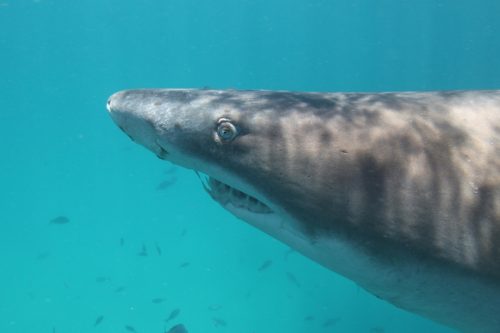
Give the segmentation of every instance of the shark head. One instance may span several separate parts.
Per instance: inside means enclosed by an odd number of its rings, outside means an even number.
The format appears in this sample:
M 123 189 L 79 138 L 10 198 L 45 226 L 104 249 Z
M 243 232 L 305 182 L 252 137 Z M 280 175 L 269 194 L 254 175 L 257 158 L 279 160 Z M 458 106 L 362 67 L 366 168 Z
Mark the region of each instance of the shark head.
M 237 217 L 260 229 L 321 264 L 344 275 L 356 279 L 365 275 L 359 267 L 371 258 L 360 253 L 363 245 L 376 244 L 361 233 L 351 231 L 355 219 L 371 218 L 369 210 L 376 203 L 377 187 L 381 171 L 369 157 L 359 162 L 353 149 L 354 135 L 365 135 L 358 130 L 375 116 L 363 109 L 359 112 L 345 112 L 346 106 L 364 98 L 363 94 L 335 94 L 190 89 L 143 89 L 120 91 L 109 98 L 107 107 L 113 120 L 132 140 L 150 150 L 159 158 L 193 170 L 202 175 L 202 184 L 213 199 Z M 360 178 L 360 163 L 371 170 Z
M 300 227 L 288 214 L 282 203 L 277 198 L 290 198 L 287 194 L 291 187 L 300 187 L 301 177 L 289 178 L 285 169 L 294 169 L 283 157 L 286 152 L 293 150 L 294 138 L 289 138 L 288 142 L 282 141 L 283 131 L 282 117 L 284 110 L 276 109 L 270 101 L 274 93 L 266 93 L 255 91 L 229 91 L 174 89 L 149 89 L 145 90 L 129 90 L 116 93 L 109 98 L 107 108 L 113 120 L 133 141 L 144 146 L 160 158 L 203 174 L 202 184 L 212 198 L 236 216 L 279 238 L 284 228 L 295 235 L 301 234 Z M 290 222 L 284 223 L 285 218 Z

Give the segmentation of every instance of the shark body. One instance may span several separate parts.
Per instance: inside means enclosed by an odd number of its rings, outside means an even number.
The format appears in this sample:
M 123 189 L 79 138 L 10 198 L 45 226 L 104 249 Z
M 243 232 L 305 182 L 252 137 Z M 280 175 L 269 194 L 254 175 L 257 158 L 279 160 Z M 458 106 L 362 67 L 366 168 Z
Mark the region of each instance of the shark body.
M 295 92 L 177 89 L 143 89 L 117 92 L 108 101 L 108 110 L 115 123 L 135 141 L 149 149 L 161 158 L 208 175 L 205 187 L 212 197 L 233 214 L 278 239 L 317 262 L 354 281 L 367 290 L 399 307 L 465 332 L 487 333 L 500 331 L 500 91 L 399 92 L 393 93 L 302 93 Z

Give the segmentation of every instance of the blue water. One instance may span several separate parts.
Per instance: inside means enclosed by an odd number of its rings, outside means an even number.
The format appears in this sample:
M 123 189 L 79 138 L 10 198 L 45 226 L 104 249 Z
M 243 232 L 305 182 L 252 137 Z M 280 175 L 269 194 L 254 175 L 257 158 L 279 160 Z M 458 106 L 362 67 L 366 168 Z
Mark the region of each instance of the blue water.
M 319 332 L 425 332 L 450 333 L 454 331 L 398 309 L 358 288 L 355 284 L 295 253 L 289 253 L 287 247 L 231 216 L 206 195 L 194 173 L 163 162 L 132 142 L 116 128 L 105 111 L 106 97 L 119 89 L 145 87 L 198 87 L 316 91 L 362 91 L 500 88 L 500 2 L 496 0 L 412 0 L 279 1 L 109 0 L 0 0 L 0 333 L 130 332 L 160 332 L 180 322 L 191 332 L 286 333 Z M 59 216 L 66 216 L 70 223 L 54 224 L 49 221 Z M 168 323 L 163 322 L 174 309 L 180 309 L 179 315 Z M 269 259 L 273 264 L 260 272 L 259 267 Z

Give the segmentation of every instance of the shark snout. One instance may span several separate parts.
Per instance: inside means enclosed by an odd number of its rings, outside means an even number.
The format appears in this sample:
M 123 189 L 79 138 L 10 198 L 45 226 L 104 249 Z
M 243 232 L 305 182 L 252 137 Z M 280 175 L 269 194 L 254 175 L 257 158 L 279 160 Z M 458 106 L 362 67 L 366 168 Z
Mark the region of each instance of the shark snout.
M 124 98 L 126 91 L 120 91 L 111 95 L 108 99 L 106 105 L 107 110 L 111 113 L 118 110 L 120 104 L 123 104 Z
M 109 113 L 110 112 L 112 111 L 111 106 L 111 104 L 112 98 L 110 98 L 112 97 L 108 98 L 108 100 L 106 104 L 106 107 Z
M 108 112 L 115 124 L 133 140 L 136 141 L 133 137 L 130 132 L 130 126 L 138 122 L 131 119 L 133 115 L 133 110 L 126 108 L 126 103 L 124 103 L 123 92 L 117 92 L 109 97 L 106 104 L 106 108 Z M 125 128 L 128 123 L 127 129 Z
M 139 96 L 132 91 L 120 91 L 110 96 L 107 101 L 106 107 L 112 119 L 119 128 L 133 141 L 144 146 L 155 153 L 159 157 L 164 159 L 167 153 L 163 148 L 157 144 L 158 132 L 154 116 L 156 115 L 150 111 L 147 103 L 143 103 Z

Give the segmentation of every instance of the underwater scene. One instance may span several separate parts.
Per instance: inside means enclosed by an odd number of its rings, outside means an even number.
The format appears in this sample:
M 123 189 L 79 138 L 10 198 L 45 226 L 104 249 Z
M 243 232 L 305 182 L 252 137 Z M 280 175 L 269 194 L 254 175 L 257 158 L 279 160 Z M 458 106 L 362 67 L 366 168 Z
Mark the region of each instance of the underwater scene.
M 365 290 L 351 280 L 315 262 L 289 246 L 234 216 L 210 196 L 205 176 L 161 159 L 129 139 L 116 125 L 105 106 L 110 96 L 120 90 L 142 88 L 178 88 L 294 91 L 299 92 L 360 92 L 500 89 L 500 2 L 496 0 L 375 0 L 197 0 L 84 0 L 0 0 L 0 333 L 120 333 L 332 333 L 336 332 L 369 333 L 451 333 L 459 331 L 395 306 Z M 255 210 L 265 209 L 253 203 Z

